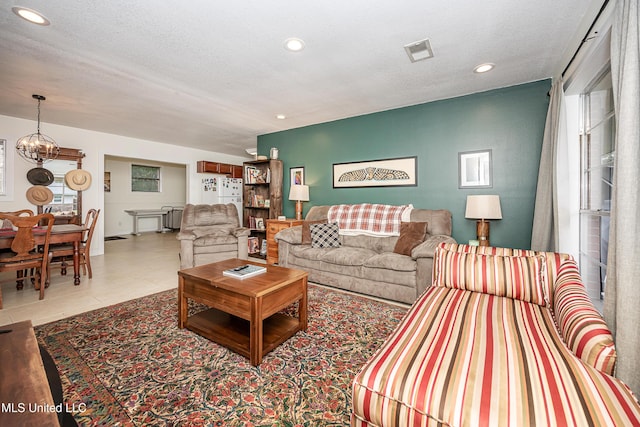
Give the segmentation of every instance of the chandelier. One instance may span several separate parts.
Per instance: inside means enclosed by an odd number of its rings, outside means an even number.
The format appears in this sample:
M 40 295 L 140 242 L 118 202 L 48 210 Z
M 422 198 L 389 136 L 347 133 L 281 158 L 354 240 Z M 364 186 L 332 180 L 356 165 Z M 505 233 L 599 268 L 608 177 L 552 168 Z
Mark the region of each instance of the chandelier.
M 40 132 L 40 107 L 41 101 L 47 100 L 44 96 L 35 94 L 31 96 L 38 101 L 37 132 L 23 137 L 19 138 L 16 144 L 16 149 L 19 155 L 25 159 L 33 162 L 39 164 L 55 159 L 58 156 L 60 149 L 57 143 L 51 138 L 45 135 Z

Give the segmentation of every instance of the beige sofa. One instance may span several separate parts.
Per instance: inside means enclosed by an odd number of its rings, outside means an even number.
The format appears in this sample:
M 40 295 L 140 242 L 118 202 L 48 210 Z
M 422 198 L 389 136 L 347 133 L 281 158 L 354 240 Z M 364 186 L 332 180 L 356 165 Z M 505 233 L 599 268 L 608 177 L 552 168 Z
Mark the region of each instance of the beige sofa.
M 302 244 L 302 226 L 296 226 L 281 231 L 275 236 L 279 251 L 279 265 L 303 270 L 309 272 L 309 281 L 342 289 L 409 304 L 413 303 L 431 281 L 434 250 L 442 242 L 456 242 L 451 236 L 452 225 L 451 213 L 445 210 L 412 209 L 410 217 L 410 222 L 427 222 L 427 236 L 424 242 L 413 249 L 410 256 L 394 253 L 394 248 L 398 240 L 398 236 L 378 237 L 363 235 L 340 235 L 341 248 L 312 248 L 310 244 Z M 330 206 L 314 206 L 309 211 L 305 219 L 309 221 L 326 220 Z

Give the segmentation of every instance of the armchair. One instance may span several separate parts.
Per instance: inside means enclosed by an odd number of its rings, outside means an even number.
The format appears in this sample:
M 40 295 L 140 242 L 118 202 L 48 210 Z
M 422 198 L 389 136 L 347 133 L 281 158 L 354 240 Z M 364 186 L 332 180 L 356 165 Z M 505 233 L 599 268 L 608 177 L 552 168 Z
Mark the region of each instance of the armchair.
M 187 204 L 183 212 L 181 227 L 177 237 L 180 242 L 180 268 L 184 269 L 231 258 L 247 259 L 248 253 L 247 243 L 250 230 L 240 226 L 238 212 L 236 206 L 231 204 L 198 205 Z

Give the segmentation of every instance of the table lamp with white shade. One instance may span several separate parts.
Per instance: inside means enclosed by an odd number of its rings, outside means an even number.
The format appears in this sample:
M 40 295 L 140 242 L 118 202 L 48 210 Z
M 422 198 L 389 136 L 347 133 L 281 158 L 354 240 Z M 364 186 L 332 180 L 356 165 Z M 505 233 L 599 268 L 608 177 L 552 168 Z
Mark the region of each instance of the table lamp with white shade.
M 498 195 L 468 195 L 467 197 L 465 217 L 471 219 L 477 219 L 476 227 L 477 231 L 477 236 L 480 246 L 490 246 L 489 233 L 490 228 L 488 220 L 495 219 L 502 219 L 501 209 L 499 197 Z
M 290 190 L 289 196 L 289 200 L 293 200 L 296 201 L 295 215 L 297 220 L 302 220 L 302 201 L 309 201 L 309 187 L 306 185 L 291 185 Z

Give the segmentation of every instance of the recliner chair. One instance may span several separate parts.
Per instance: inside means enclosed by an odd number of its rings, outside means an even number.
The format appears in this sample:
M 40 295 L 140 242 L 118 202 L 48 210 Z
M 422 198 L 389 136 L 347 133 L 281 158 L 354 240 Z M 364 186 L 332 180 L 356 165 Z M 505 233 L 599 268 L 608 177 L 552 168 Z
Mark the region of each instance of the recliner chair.
M 238 212 L 236 206 L 231 204 L 198 205 L 187 204 L 184 209 L 182 217 L 181 227 L 177 237 L 181 244 L 180 253 L 180 268 L 184 269 L 232 258 L 247 259 L 248 253 L 247 243 L 250 230 L 240 226 Z

